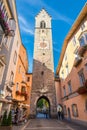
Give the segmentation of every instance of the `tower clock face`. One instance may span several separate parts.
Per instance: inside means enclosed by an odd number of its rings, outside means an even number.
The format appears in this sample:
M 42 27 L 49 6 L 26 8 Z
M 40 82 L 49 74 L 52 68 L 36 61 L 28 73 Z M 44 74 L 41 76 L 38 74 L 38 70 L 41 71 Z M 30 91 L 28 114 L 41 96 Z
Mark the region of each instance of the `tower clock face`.
M 47 43 L 45 42 L 41 42 L 40 45 L 41 48 L 46 48 L 47 47 Z
M 47 41 L 40 41 L 39 46 L 38 44 L 38 49 L 49 49 L 49 42 Z

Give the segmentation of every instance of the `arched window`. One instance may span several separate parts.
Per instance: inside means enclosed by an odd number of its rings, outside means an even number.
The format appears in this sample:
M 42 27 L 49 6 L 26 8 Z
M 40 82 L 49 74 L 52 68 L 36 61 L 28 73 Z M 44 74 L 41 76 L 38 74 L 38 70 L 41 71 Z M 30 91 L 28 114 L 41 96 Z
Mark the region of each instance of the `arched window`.
M 24 92 L 26 92 L 26 90 L 25 86 L 22 86 L 21 90 L 22 94 Z
M 72 112 L 74 117 L 78 117 L 78 111 L 77 104 L 72 104 Z
M 43 21 L 41 21 L 40 26 L 40 28 L 46 28 L 46 23 Z

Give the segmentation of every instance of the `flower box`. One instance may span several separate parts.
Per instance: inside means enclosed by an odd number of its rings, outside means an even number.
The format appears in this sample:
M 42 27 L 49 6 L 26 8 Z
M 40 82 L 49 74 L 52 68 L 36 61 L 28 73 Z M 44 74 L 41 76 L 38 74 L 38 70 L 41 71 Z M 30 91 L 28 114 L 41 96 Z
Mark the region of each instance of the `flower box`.
M 18 91 L 16 91 L 16 95 L 20 95 L 21 93 Z

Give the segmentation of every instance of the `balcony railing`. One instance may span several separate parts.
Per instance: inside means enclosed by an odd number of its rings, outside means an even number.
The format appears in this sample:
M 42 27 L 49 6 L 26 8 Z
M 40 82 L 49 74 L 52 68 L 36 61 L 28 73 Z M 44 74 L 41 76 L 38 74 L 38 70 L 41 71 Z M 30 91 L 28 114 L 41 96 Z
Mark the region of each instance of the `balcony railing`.
M 14 20 L 15 19 L 10 19 L 8 23 L 7 22 L 5 18 L 5 16 L 2 10 L 1 9 L 0 7 L 0 23 L 4 31 L 5 35 L 14 36 L 15 34 L 16 24 Z
M 82 94 L 83 94 L 87 93 L 87 80 L 86 80 L 83 85 L 84 86 L 80 86 L 77 90 L 77 93 Z
M 76 67 L 81 63 L 82 59 L 81 57 L 76 57 L 74 63 L 75 68 Z
M 83 56 L 84 53 L 87 49 L 87 44 L 84 45 L 79 47 L 78 51 L 78 55 Z

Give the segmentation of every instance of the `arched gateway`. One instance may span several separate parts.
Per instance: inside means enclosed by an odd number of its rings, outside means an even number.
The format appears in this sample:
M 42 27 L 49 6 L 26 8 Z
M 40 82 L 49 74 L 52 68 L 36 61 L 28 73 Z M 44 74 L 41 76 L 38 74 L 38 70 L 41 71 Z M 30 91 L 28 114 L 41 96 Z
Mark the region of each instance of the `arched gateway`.
M 54 82 L 54 71 L 53 56 L 52 39 L 51 19 L 51 16 L 43 9 L 42 9 L 39 14 L 35 17 L 36 22 L 35 25 L 35 32 L 34 49 L 33 67 L 32 88 L 31 93 L 30 113 L 30 117 L 35 118 L 33 117 L 37 117 L 37 113 L 40 109 L 39 107 L 37 107 L 39 101 L 44 101 L 44 100 L 48 102 L 49 108 L 49 114 L 51 117 L 55 117 L 57 114 L 56 100 L 56 96 Z M 45 109 L 46 106 L 44 106 L 41 109 Z M 43 111 L 45 110 L 40 110 Z
M 48 98 L 44 96 L 42 96 L 37 100 L 36 109 L 36 117 L 39 118 L 50 118 L 50 102 Z

